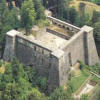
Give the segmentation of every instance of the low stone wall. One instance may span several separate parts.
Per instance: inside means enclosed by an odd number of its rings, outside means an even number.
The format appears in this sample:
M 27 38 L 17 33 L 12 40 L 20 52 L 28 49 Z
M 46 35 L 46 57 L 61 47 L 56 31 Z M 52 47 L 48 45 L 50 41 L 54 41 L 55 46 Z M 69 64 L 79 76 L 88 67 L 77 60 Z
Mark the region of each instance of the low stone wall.
M 50 20 L 55 24 L 59 26 L 63 26 L 62 27 L 71 31 L 75 33 L 79 32 L 80 30 L 80 28 L 66 22 L 60 20 L 53 17 L 48 16 L 47 18 Z
M 65 35 L 61 33 L 51 29 L 47 28 L 46 31 L 51 33 L 55 35 L 65 39 L 68 40 L 70 39 L 70 36 Z

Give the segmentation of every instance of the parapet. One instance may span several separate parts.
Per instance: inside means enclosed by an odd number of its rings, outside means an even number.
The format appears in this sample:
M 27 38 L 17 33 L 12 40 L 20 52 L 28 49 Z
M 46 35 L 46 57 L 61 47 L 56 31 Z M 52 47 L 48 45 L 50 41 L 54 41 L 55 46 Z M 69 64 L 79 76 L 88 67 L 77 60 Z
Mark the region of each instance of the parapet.
M 54 23 L 59 25 L 57 26 L 62 26 L 62 27 L 70 30 L 75 32 L 76 34 L 79 30 L 80 32 L 80 28 L 68 23 L 55 18 L 50 16 L 46 17 Z
M 13 37 L 14 37 L 18 34 L 21 33 L 15 30 L 10 30 L 12 31 L 7 32 L 7 35 Z
M 84 26 L 80 29 L 88 33 L 94 30 L 93 29 L 93 28 L 89 26 L 86 25 Z
M 57 50 L 56 50 L 51 53 L 54 57 L 58 58 L 58 59 L 64 55 L 64 51 L 63 51 L 59 49 Z

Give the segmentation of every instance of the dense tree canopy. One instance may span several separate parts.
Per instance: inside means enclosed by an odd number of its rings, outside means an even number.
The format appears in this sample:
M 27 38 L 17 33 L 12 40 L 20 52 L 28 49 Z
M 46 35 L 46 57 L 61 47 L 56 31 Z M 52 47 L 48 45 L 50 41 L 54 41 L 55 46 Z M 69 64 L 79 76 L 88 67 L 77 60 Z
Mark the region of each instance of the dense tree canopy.
M 35 23 L 36 12 L 35 11 L 34 4 L 32 0 L 30 0 L 26 1 L 28 0 L 24 1 L 23 5 L 22 3 L 21 12 L 21 21 L 22 25 L 26 30 L 26 35 Z
M 29 76 L 28 76 L 27 72 L 24 67 L 18 60 L 14 58 L 14 59 L 11 63 L 7 64 L 6 63 L 5 70 L 5 71 L 2 75 L 0 72 L 0 100 L 48 100 L 44 98 L 46 98 L 46 96 L 44 94 L 40 93 L 38 88 L 32 86 L 32 84 L 29 80 Z M 31 71 L 31 69 L 29 70 L 32 75 Z M 35 78 L 34 82 L 36 80 Z

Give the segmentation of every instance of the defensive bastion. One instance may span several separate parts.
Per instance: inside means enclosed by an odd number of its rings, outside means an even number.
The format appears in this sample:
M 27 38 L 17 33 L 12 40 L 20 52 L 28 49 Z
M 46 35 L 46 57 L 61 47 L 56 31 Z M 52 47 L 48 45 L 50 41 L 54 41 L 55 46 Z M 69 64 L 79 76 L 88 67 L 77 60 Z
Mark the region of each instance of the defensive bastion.
M 88 26 L 84 26 L 81 28 L 79 28 L 70 24 L 57 19 L 52 17 L 48 17 L 51 23 L 49 27 L 47 27 L 41 31 L 37 31 L 36 36 L 29 35 L 31 36 L 27 36 L 22 33 L 15 30 L 10 30 L 12 31 L 7 32 L 6 39 L 6 44 L 4 53 L 3 58 L 6 61 L 11 61 L 15 55 L 22 63 L 23 63 L 26 65 L 31 65 L 36 68 L 39 72 L 40 75 L 47 76 L 48 80 L 48 90 L 49 92 L 53 91 L 56 87 L 66 84 L 68 78 L 69 72 L 70 67 L 71 67 L 79 61 L 79 60 L 84 62 L 85 64 L 89 65 L 93 65 L 99 62 L 99 60 L 95 44 L 93 36 L 93 28 Z

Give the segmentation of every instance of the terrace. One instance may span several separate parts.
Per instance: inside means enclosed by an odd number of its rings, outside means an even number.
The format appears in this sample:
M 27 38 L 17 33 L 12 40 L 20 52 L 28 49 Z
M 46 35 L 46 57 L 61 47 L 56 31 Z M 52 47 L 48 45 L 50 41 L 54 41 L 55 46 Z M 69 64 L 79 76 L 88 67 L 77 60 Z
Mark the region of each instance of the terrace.
M 34 42 L 41 44 L 42 46 L 47 48 L 51 50 L 52 51 L 58 49 L 60 49 L 65 46 L 69 39 L 73 36 L 80 31 L 80 28 L 77 27 L 70 24 L 64 22 L 52 17 L 50 17 L 49 20 L 50 21 L 50 25 L 48 26 L 42 27 L 44 28 L 39 28 L 38 26 L 34 26 L 31 31 L 31 34 L 28 36 L 27 37 L 28 39 Z M 20 32 L 23 33 L 25 32 Z

